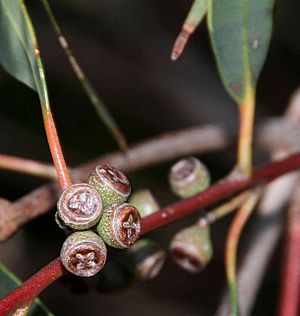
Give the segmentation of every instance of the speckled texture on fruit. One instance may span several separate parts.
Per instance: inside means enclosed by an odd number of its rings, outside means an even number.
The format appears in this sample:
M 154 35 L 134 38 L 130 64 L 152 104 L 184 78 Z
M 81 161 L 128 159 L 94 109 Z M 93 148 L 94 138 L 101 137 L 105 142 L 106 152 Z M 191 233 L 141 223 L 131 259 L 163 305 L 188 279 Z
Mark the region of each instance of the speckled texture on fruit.
M 105 265 L 107 254 L 106 246 L 100 237 L 96 234 L 90 231 L 85 231 L 83 232 L 76 232 L 72 234 L 67 238 L 63 244 L 60 255 L 61 261 L 65 268 L 70 272 L 76 275 L 85 277 L 89 277 L 94 275 L 100 271 L 103 267 Z
M 170 245 L 170 250 L 173 258 L 177 264 L 186 270 L 190 272 L 195 273 L 199 272 L 205 267 L 212 257 L 213 251 L 212 245 L 210 237 L 210 232 L 209 227 L 200 227 L 199 225 L 195 224 L 180 231 L 175 235 Z
M 133 206 L 127 203 L 118 203 L 104 210 L 104 213 L 98 225 L 97 229 L 99 234 L 104 241 L 105 242 L 112 247 L 119 248 L 126 248 L 133 244 L 139 237 L 141 232 L 141 218 L 139 213 L 137 209 Z
M 172 190 L 177 196 L 185 198 L 190 197 L 194 195 L 203 191 L 209 187 L 210 183 L 210 175 L 208 170 L 204 164 L 200 162 L 197 158 L 193 157 L 189 157 L 179 161 L 173 165 L 170 171 L 169 178 L 169 182 Z
M 130 194 L 131 190 L 131 186 L 129 181 L 127 177 L 119 170 L 110 166 L 106 165 L 99 165 L 92 171 L 88 179 L 88 183 L 94 187 L 95 187 L 102 199 L 104 207 L 107 207 L 117 203 L 125 202 Z
M 63 192 L 57 204 L 58 216 L 62 223 L 67 226 L 77 230 L 84 230 L 93 226 L 99 221 L 102 214 L 103 207 L 101 198 L 96 189 L 92 186 L 88 184 L 84 183 L 79 183 L 70 186 Z

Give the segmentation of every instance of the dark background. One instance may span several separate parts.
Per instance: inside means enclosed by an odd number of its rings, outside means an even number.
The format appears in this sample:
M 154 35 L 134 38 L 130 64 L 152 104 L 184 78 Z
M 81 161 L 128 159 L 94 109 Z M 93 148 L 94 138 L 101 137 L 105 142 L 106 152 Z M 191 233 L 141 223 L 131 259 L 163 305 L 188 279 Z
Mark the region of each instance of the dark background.
M 192 1 L 148 0 L 98 0 L 74 1 L 59 0 L 51 3 L 64 32 L 78 60 L 131 143 L 168 131 L 205 123 L 222 124 L 234 135 L 237 129 L 237 107 L 224 90 L 215 66 L 204 21 L 190 41 L 184 54 L 177 63 L 170 62 L 170 51 Z M 101 292 L 91 289 L 88 293 L 80 295 L 70 292 L 67 282 L 58 281 L 40 296 L 56 315 L 159 315 L 212 315 L 218 304 L 224 281 L 224 265 L 223 261 L 224 241 L 230 218 L 212 225 L 212 233 L 215 254 L 211 264 L 199 275 L 188 274 L 176 266 L 169 257 L 159 277 L 153 281 L 145 283 L 134 283 L 127 287 L 104 292 L 104 281 L 102 275 Z M 71 167 L 117 148 L 114 141 L 95 115 L 66 60 L 39 1 L 27 1 L 37 33 L 46 70 L 51 101 L 67 162 Z M 257 108 L 257 123 L 268 117 L 282 114 L 291 94 L 299 83 L 300 31 L 298 25 L 300 2 L 279 0 L 276 4 L 275 15 L 275 25 L 271 47 L 258 87 Z M 36 94 L 0 69 L 0 152 L 50 162 L 51 160 L 42 123 L 40 108 Z M 20 278 L 25 279 L 58 255 L 64 236 L 54 222 L 53 211 L 27 225 L 6 243 L 0 245 L 0 260 L 9 266 Z M 167 177 L 170 162 L 129 175 L 134 189 L 149 187 L 163 206 L 177 199 L 168 190 Z M 258 297 L 253 315 L 274 315 L 278 291 L 281 247 L 274 255 Z M 17 199 L 39 185 L 43 181 L 26 176 L 0 171 L 0 195 L 11 200 Z M 235 154 L 233 148 L 220 153 L 202 155 L 201 159 L 207 164 L 215 180 L 228 173 L 234 164 Z M 158 241 L 167 249 L 171 237 L 179 228 L 192 223 L 196 219 L 196 215 L 154 233 L 152 237 Z M 255 164 L 267 160 L 267 155 L 255 148 Z

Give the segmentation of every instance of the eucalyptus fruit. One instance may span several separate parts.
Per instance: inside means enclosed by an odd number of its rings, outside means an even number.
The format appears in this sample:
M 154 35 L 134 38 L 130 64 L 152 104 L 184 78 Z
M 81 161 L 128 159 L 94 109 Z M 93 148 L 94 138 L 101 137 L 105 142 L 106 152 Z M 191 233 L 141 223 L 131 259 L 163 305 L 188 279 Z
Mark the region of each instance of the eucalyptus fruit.
M 194 157 L 189 157 L 180 160 L 172 166 L 169 175 L 169 181 L 171 188 L 174 193 L 180 197 L 185 198 L 190 197 L 198 193 L 203 191 L 209 187 L 210 183 L 210 175 L 208 170 L 204 164 Z
M 134 276 L 136 280 L 145 281 L 150 280 L 154 278 L 158 275 L 162 268 L 164 264 L 166 257 L 166 252 L 156 243 L 151 240 L 147 239 L 141 239 L 128 249 L 124 257 L 124 259 L 126 266 Z
M 210 231 L 208 226 L 202 227 L 198 224 L 193 225 L 188 227 L 181 230 L 174 236 L 172 241 L 170 245 L 170 250 L 172 257 L 176 263 L 184 269 L 190 272 L 195 273 L 199 272 L 207 265 L 211 258 L 213 253 L 211 240 L 210 237 Z
M 144 190 L 139 190 L 134 193 L 130 196 L 129 203 L 136 207 L 139 211 L 140 214 L 142 218 L 144 217 L 152 214 L 159 210 L 159 208 L 160 208 L 158 203 L 152 194 L 150 190 L 146 189 L 142 189 Z
M 90 277 L 94 275 L 100 271 L 103 267 L 106 261 L 107 253 L 106 247 L 104 243 L 100 237 L 96 234 L 90 231 L 84 231 L 82 232 L 76 232 L 72 234 L 67 238 L 63 244 L 60 255 L 61 262 L 68 271 L 76 275 L 84 277 Z
M 123 248 L 127 248 L 133 244 L 140 236 L 141 232 L 141 219 L 140 215 L 138 211 L 134 206 L 127 203 L 118 203 L 109 207 L 104 210 L 103 215 L 98 225 L 97 229 L 98 233 L 104 241 L 109 246 L 122 249 Z
M 78 183 L 70 186 L 63 192 L 57 204 L 57 215 L 58 217 L 56 221 L 62 229 L 63 225 L 64 225 L 76 230 L 84 230 L 93 226 L 99 221 L 102 214 L 103 207 L 101 198 L 93 186 L 85 183 Z
M 98 165 L 91 173 L 88 179 L 88 183 L 94 187 L 97 191 L 101 197 L 103 204 L 104 208 L 108 207 L 116 203 L 121 203 L 126 201 L 130 194 L 131 190 L 131 186 L 129 181 L 127 177 L 119 170 L 113 167 L 106 165 Z

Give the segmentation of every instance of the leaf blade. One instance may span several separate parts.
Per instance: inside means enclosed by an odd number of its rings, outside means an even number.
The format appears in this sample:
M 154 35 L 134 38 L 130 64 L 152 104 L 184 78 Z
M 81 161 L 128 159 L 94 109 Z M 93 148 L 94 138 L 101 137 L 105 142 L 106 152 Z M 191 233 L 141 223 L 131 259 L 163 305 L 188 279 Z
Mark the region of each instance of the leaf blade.
M 20 7 L 19 2 L 14 0 L 10 1 L 4 0 L 0 0 L 0 39 L 2 47 L 0 57 L 0 62 L 5 69 L 13 76 L 33 89 L 37 91 L 36 83 L 32 73 L 32 68 L 35 63 L 34 53 L 33 48 L 24 17 L 23 13 Z
M 255 90 L 258 78 L 265 60 L 271 36 L 272 26 L 272 11 L 275 0 L 228 0 L 224 1 L 214 0 L 209 0 L 208 11 L 208 27 L 212 45 L 219 72 L 223 83 L 227 91 L 236 102 L 240 104 L 244 101 L 248 94 Z

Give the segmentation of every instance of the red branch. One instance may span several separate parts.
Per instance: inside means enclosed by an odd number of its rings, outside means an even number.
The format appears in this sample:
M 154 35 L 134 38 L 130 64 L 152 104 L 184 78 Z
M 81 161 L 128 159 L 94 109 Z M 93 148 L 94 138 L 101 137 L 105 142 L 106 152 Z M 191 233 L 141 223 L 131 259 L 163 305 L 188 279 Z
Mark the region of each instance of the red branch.
M 299 294 L 300 296 L 300 282 L 299 284 L 300 276 L 300 190 L 298 187 L 294 193 L 288 213 L 287 233 L 286 244 L 284 255 L 284 262 L 282 272 L 282 283 L 278 316 L 286 316 L 284 315 L 294 316 L 299 315 L 300 311 Z
M 66 272 L 58 257 L 40 270 L 25 282 L 13 291 L 8 294 L 0 300 L 0 315 L 2 316 L 7 315 L 11 312 L 21 307 L 34 300 L 39 294 L 43 290 Z
M 268 164 L 254 169 L 252 177 L 249 179 L 238 177 L 233 175 L 220 181 L 205 191 L 187 199 L 184 199 L 153 214 L 142 219 L 142 235 L 156 228 L 170 223 L 192 213 L 200 208 L 205 207 L 220 200 L 228 197 L 250 186 L 260 182 L 269 181 L 283 174 L 294 170 L 300 167 L 300 152 L 286 159 Z M 24 305 L 32 300 L 46 287 L 62 275 L 65 271 L 61 264 L 59 259 L 56 259 L 38 272 L 16 289 L 1 299 L 0 300 L 0 316 L 5 315 L 9 312 Z
M 187 199 L 184 199 L 172 205 L 166 207 L 151 215 L 144 218 L 142 224 L 142 235 L 158 227 L 168 224 L 194 212 L 200 208 L 206 207 L 212 204 L 239 192 L 244 189 L 259 182 L 269 181 L 283 174 L 296 169 L 300 167 L 300 153 L 288 157 L 287 159 L 286 159 L 261 166 L 253 170 L 253 173 L 250 179 L 243 178 L 232 175 L 216 183 L 205 191 Z

